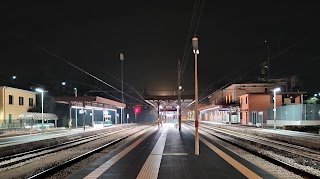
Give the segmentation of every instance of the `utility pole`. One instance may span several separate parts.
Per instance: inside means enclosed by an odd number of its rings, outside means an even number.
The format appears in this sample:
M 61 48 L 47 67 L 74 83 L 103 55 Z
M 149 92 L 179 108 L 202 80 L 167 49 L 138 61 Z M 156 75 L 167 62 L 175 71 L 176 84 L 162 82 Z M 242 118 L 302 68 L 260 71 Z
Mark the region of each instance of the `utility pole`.
M 75 125 L 77 129 L 77 119 L 78 121 L 77 114 L 78 116 L 77 108 L 75 108 Z M 77 89 L 78 88 L 74 88 L 74 93 L 76 98 L 78 96 Z
M 180 59 L 178 59 L 178 107 L 179 105 L 178 110 L 178 119 L 179 127 L 179 131 L 181 131 L 181 107 L 182 109 L 181 104 L 181 89 L 182 91 L 181 82 L 181 70 Z
M 121 68 L 121 97 L 122 103 L 124 103 L 123 90 L 123 68 L 124 54 L 122 53 L 120 53 Z M 121 108 L 121 125 L 123 122 L 124 108 Z
M 267 47 L 268 54 L 267 58 L 268 62 L 267 60 L 268 69 L 267 67 L 268 71 L 268 81 L 267 81 L 269 84 L 270 74 L 270 64 L 269 51 L 269 43 Z
M 157 103 L 158 109 L 158 117 L 157 120 L 158 118 L 158 123 L 160 123 L 160 103 L 158 99 Z
M 195 55 L 195 106 L 194 110 L 195 114 L 195 155 L 199 155 L 199 136 L 198 129 L 199 123 L 198 116 L 199 118 L 198 111 L 198 84 L 197 67 L 197 55 L 199 54 L 198 39 L 195 37 L 192 39 L 193 51 Z

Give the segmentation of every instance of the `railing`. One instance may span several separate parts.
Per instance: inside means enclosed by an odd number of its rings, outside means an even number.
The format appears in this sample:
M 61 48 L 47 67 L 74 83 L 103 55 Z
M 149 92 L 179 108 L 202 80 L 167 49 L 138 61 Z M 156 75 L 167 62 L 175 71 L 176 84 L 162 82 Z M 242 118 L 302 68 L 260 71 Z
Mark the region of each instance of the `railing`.
M 320 120 L 320 105 L 318 104 L 292 104 L 294 105 L 289 105 L 277 107 L 276 110 L 276 119 L 279 120 L 299 121 L 316 120 Z M 269 120 L 273 120 L 274 113 L 273 112 L 273 108 L 269 108 L 267 112 L 267 119 Z

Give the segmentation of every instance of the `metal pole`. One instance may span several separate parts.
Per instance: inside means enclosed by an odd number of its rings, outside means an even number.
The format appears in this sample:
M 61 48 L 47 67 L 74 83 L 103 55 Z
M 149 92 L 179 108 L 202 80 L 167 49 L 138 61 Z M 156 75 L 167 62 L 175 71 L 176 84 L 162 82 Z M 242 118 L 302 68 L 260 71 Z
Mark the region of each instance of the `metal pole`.
M 69 124 L 68 122 L 69 126 L 69 130 L 71 130 L 72 122 L 72 115 L 71 117 L 72 113 L 72 108 L 70 104 L 69 113 Z
M 195 155 L 199 155 L 199 142 L 198 125 L 199 124 L 198 117 L 198 87 L 197 70 L 197 53 L 195 53 Z
M 75 108 L 75 126 L 77 129 L 77 108 Z M 76 98 L 77 96 L 77 88 L 74 88 L 75 96 Z
M 41 114 L 42 122 L 42 135 L 44 132 L 44 124 L 43 111 L 44 106 L 43 101 L 44 97 L 43 99 L 44 91 L 41 92 L 41 96 L 42 110 Z
M 195 107 L 194 112 L 195 110 L 195 155 L 199 155 L 199 139 L 198 128 L 199 124 L 198 105 L 198 85 L 197 68 L 197 55 L 199 54 L 198 39 L 195 37 L 192 39 L 193 51 L 195 55 L 195 89 Z
M 75 126 L 77 129 L 77 117 L 78 111 L 77 113 L 77 108 L 75 108 Z
M 268 81 L 267 82 L 269 83 L 270 74 L 269 76 L 270 68 L 270 64 L 269 51 L 269 43 L 267 47 L 268 51 L 268 60 L 267 58 L 268 62 L 267 60 L 268 69 L 267 67 L 268 71 Z
M 160 104 L 159 99 L 157 103 L 158 107 L 158 123 L 160 123 Z
M 274 114 L 274 129 L 276 129 L 276 92 L 274 89 L 274 110 L 273 108 Z
M 85 108 L 85 104 L 83 100 L 83 127 L 85 131 L 85 114 L 86 116 Z
M 123 66 L 124 56 L 121 52 L 120 54 L 121 68 L 121 93 L 122 97 L 121 95 L 122 103 L 124 103 L 123 90 Z M 123 115 L 124 111 L 121 107 L 121 125 L 123 122 Z
M 181 71 L 180 62 L 180 58 L 178 61 L 178 105 L 179 107 L 177 113 L 178 111 L 178 119 L 179 131 L 181 131 L 181 107 L 182 109 L 181 102 L 181 83 L 180 85 L 181 77 Z
M 135 113 L 135 123 L 137 123 L 137 113 Z

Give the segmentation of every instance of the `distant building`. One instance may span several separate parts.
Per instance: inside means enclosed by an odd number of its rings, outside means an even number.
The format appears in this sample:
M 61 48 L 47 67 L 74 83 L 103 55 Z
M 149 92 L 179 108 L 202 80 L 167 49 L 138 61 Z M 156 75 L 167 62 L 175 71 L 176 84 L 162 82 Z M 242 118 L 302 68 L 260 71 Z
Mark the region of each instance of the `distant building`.
M 34 92 L 29 91 L 10 87 L 5 86 L 1 86 L 0 89 L 0 124 L 9 123 L 17 123 L 17 121 L 19 117 L 19 115 L 26 112 L 36 104 L 36 93 Z
M 274 103 L 273 97 L 273 93 L 248 93 L 250 94 L 245 94 L 241 96 L 240 97 L 240 118 L 241 124 L 248 125 L 258 126 L 265 125 L 267 121 L 268 120 L 266 119 L 271 120 L 272 116 L 266 112 L 271 108 L 273 109 Z M 285 106 L 283 105 L 300 104 L 303 100 L 303 94 L 305 94 L 305 92 L 279 92 L 276 96 L 276 107 Z
M 261 125 L 266 122 L 268 117 L 270 118 L 268 122 L 269 124 L 272 117 L 270 110 L 273 105 L 273 95 L 271 91 L 276 87 L 281 87 L 281 92 L 277 96 L 277 105 L 278 107 L 286 105 L 303 103 L 303 94 L 307 94 L 304 92 L 300 92 L 301 85 L 299 80 L 295 75 L 287 78 L 279 78 L 269 79 L 269 83 L 265 81 L 253 83 L 233 84 L 221 90 L 213 92 L 209 97 L 210 104 L 199 108 L 200 120 L 203 120 L 226 123 L 238 123 L 250 125 Z M 267 113 L 270 113 L 268 116 Z
M 213 93 L 213 94 L 209 96 L 209 100 L 211 104 L 221 105 L 230 104 L 232 103 L 239 104 L 240 96 L 244 94 L 251 93 L 267 93 L 274 88 L 275 88 L 275 84 L 271 83 L 246 83 L 242 84 L 233 84 L 219 91 Z
M 271 91 L 276 86 L 272 83 L 246 83 L 244 84 L 233 84 L 219 91 L 213 93 L 209 97 L 210 105 L 199 108 L 200 114 L 200 120 L 204 120 L 217 122 L 228 123 L 241 123 L 240 118 L 240 96 L 244 94 L 253 93 L 267 93 Z

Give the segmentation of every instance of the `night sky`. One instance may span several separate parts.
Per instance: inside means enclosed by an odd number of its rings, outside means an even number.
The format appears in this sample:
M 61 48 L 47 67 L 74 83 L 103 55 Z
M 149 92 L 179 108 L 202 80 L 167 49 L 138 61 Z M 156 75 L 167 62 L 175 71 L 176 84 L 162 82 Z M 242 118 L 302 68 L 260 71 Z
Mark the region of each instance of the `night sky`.
M 144 89 L 161 93 L 164 90 L 177 90 L 177 61 L 183 57 L 195 1 L 188 0 L 184 1 L 124 1 L 118 0 L 101 3 L 75 1 L 47 3 L 42 1 L 38 3 L 27 1 L 15 1 L 1 2 L 0 7 L 1 20 L 0 39 L 0 54 L 1 64 L 0 69 L 1 85 L 11 85 L 11 75 L 17 75 L 16 84 L 21 83 L 32 85 L 37 84 L 59 88 L 62 81 L 66 81 L 70 88 L 75 86 L 81 89 L 81 83 L 95 85 L 105 90 L 111 90 L 107 86 L 93 79 L 44 50 L 45 49 L 91 73 L 119 89 L 121 83 L 111 76 L 120 78 L 120 67 L 119 52 L 125 53 L 124 68 L 124 81 L 140 92 Z M 267 58 L 267 42 L 270 48 L 270 77 L 283 77 L 293 75 L 299 75 L 303 82 L 303 89 L 312 92 L 320 90 L 319 76 L 320 52 L 320 18 L 319 1 L 218 1 L 205 1 L 197 30 L 200 51 L 199 60 L 199 83 L 200 95 L 206 88 L 216 89 L 232 81 L 239 82 L 249 82 L 255 80 L 260 74 L 261 65 Z M 182 84 L 186 92 L 193 90 L 194 74 L 194 57 L 188 46 L 187 50 L 189 58 L 183 75 Z M 199 4 L 196 20 L 198 20 L 203 0 Z M 125 85 L 126 92 L 131 90 Z M 188 38 L 190 43 L 193 35 Z M 196 32 L 193 27 L 192 34 Z

